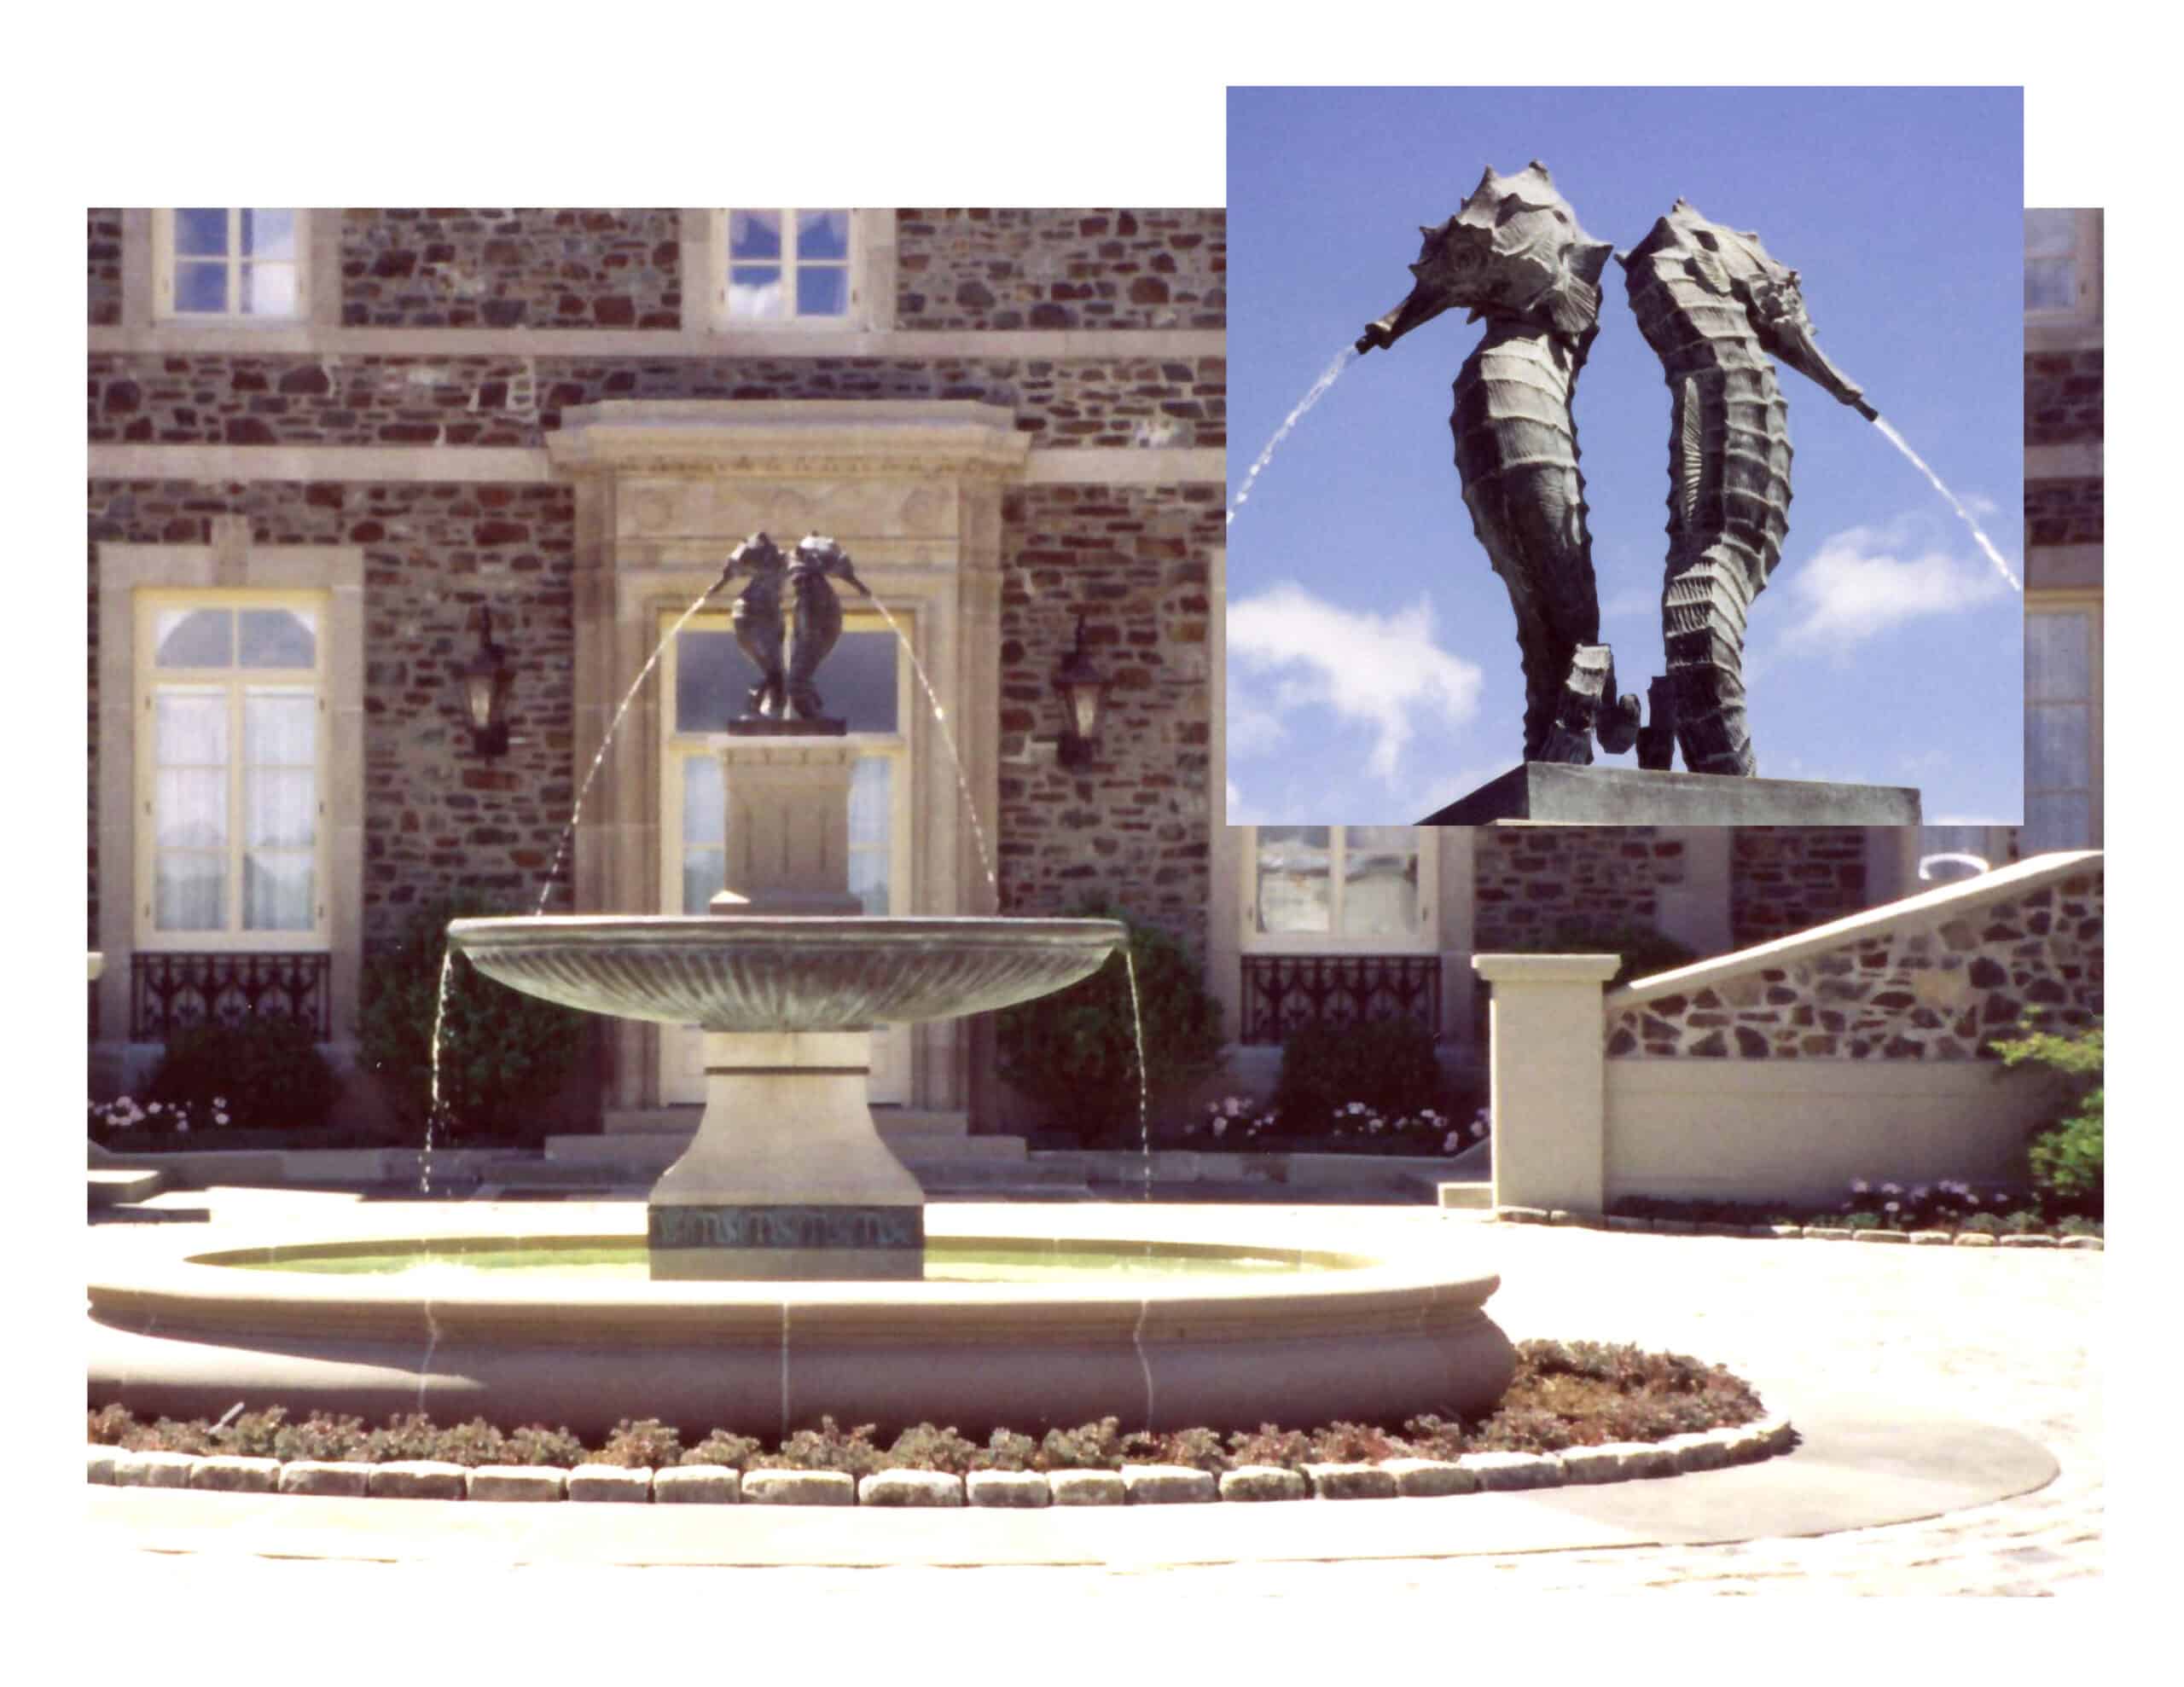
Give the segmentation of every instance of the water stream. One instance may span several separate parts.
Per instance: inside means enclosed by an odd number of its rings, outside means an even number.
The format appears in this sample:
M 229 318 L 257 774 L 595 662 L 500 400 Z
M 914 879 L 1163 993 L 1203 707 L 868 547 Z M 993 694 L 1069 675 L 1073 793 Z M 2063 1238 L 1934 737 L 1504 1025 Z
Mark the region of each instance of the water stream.
M 1923 474 L 1959 515 L 1988 559 L 2013 589 L 2022 593 L 2022 584 L 1990 540 L 1979 527 L 1970 513 L 1887 420 L 1876 418 L 1873 425 Z
M 996 912 L 1000 907 L 997 876 L 959 751 L 942 705 L 906 632 L 879 598 L 868 593 L 868 601 L 897 637 L 898 642 L 925 695 L 950 757 L 965 810 L 972 826 L 982 868 L 992 893 Z
M 1288 415 L 1251 466 L 1226 513 L 1226 524 L 1233 524 L 1240 507 L 1247 501 L 1252 484 L 1270 461 L 1272 456 L 1299 420 L 1334 384 L 1349 363 L 1358 355 L 1353 346 L 1346 346 L 1324 370 Z

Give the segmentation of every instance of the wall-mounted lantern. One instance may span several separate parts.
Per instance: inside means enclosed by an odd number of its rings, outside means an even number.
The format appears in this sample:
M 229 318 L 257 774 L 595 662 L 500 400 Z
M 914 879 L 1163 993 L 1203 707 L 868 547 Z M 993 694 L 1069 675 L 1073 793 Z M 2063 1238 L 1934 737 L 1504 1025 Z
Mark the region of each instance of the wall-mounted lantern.
M 491 609 L 482 608 L 478 612 L 479 646 L 461 670 L 465 713 L 478 754 L 489 758 L 504 754 L 509 745 L 506 705 L 510 675 L 504 649 L 491 641 Z
M 1061 765 L 1073 767 L 1089 766 L 1095 759 L 1100 717 L 1108 682 L 1094 667 L 1083 646 L 1083 617 L 1077 616 L 1075 643 L 1055 675 L 1054 686 L 1063 698 L 1069 718 L 1069 728 L 1057 739 L 1057 758 Z

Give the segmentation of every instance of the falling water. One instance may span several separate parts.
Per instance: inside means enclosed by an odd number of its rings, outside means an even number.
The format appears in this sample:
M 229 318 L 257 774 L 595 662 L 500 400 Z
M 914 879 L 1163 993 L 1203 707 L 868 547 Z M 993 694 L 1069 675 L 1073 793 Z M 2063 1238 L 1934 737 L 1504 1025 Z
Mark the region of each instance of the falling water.
M 420 1193 L 429 1197 L 431 1190 L 431 1162 L 435 1127 L 443 1111 L 440 1076 L 444 1025 L 449 1000 L 455 954 L 451 942 L 444 947 L 440 972 L 430 1053 L 430 1098 L 423 1151 L 420 1162 Z
M 869 602 L 895 633 L 926 699 L 948 751 L 966 812 L 971 822 L 981 865 L 998 908 L 999 898 L 997 877 L 988 847 L 986 838 L 967 780 L 961 759 L 943 707 L 903 628 L 877 597 L 868 594 Z
M 583 805 L 623 718 L 667 646 L 707 601 L 715 588 L 709 588 L 694 600 L 659 641 L 625 693 L 602 739 L 601 744 L 579 789 L 572 811 L 561 837 L 552 863 L 542 885 L 534 915 L 543 915 L 557 873 L 581 815 Z
M 1139 993 L 1133 954 L 1126 938 L 1123 948 L 1131 1003 L 1140 1101 L 1141 1146 L 1143 1199 L 1149 1200 L 1152 1179 L 1149 1139 L 1149 1096 Z
M 1351 360 L 1357 355 L 1354 347 L 1346 346 L 1325 369 L 1282 422 L 1249 469 L 1227 513 L 1226 522 L 1232 525 L 1240 507 L 1247 501 L 1252 484 L 1269 463 L 1273 455 L 1304 415 L 1329 390 Z
M 1986 556 L 2013 590 L 2022 591 L 2022 584 L 1991 542 L 1977 524 L 1967 509 L 1886 420 L 1876 417 L 1873 425 L 1920 470 L 1960 516 Z

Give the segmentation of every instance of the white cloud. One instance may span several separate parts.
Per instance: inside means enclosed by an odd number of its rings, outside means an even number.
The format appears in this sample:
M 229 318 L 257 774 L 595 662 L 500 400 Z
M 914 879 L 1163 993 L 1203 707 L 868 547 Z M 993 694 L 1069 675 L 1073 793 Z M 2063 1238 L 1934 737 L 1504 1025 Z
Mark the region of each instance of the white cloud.
M 1917 619 L 1970 610 L 2007 594 L 2007 585 L 1983 564 L 1931 548 L 1912 555 L 1903 524 L 1884 529 L 1856 526 L 1827 538 L 1815 556 L 1798 565 L 1780 582 L 1800 617 L 1782 637 L 1783 648 L 1821 648 L 1838 652 Z
M 1275 716 L 1310 709 L 1342 722 L 1366 725 L 1374 733 L 1366 770 L 1391 786 L 1397 785 L 1401 758 L 1421 721 L 1457 728 L 1476 714 L 1484 680 L 1480 668 L 1439 649 L 1433 641 L 1433 611 L 1426 600 L 1385 616 L 1348 610 L 1315 597 L 1295 583 L 1281 582 L 1256 597 L 1230 603 L 1227 621 L 1228 656 L 1234 669 L 1273 681 Z M 1237 722 L 1232 711 L 1228 728 L 1234 745 Z M 1253 722 L 1246 730 L 1263 733 L 1263 723 Z

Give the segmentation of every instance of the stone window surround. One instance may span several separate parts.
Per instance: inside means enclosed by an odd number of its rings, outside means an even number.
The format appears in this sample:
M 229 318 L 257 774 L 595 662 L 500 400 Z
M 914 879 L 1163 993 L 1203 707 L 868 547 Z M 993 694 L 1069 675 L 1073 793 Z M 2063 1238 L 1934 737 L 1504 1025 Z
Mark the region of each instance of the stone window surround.
M 889 330 L 896 327 L 896 219 L 892 208 L 851 208 L 848 270 L 850 296 L 847 311 L 840 317 L 797 317 L 762 323 L 729 316 L 726 293 L 728 208 L 682 211 L 681 251 L 684 328 L 717 334 L 729 342 L 755 331 L 825 338 L 849 333 Z
M 1262 931 L 1258 926 L 1258 826 L 1242 828 L 1240 888 L 1238 909 L 1240 945 L 1244 953 L 1289 954 L 1426 954 L 1437 948 L 1440 851 L 1436 846 L 1436 829 L 1411 828 L 1418 832 L 1419 902 L 1417 926 L 1408 936 L 1353 935 L 1339 931 Z M 1330 825 L 1330 846 L 1337 841 L 1333 834 L 1348 832 L 1347 826 Z M 1333 872 L 1336 850 L 1330 849 L 1330 872 Z
M 211 544 L 101 543 L 97 548 L 99 592 L 97 835 L 102 867 L 98 948 L 107 959 L 100 982 L 100 1023 L 109 1033 L 94 1057 L 104 1079 L 127 1081 L 131 957 L 136 950 L 136 596 L 138 589 L 311 590 L 328 593 L 324 681 L 328 705 L 325 762 L 327 944 L 330 955 L 329 1006 L 336 1048 L 352 1041 L 362 957 L 363 917 L 363 550 L 351 546 L 258 546 L 250 541 L 247 517 L 213 517 Z M 236 933 L 233 948 L 247 953 L 255 948 L 247 933 Z
M 1030 446 L 1007 409 L 971 401 L 617 401 L 572 409 L 549 444 L 557 473 L 576 485 L 576 742 L 580 779 L 635 676 L 658 643 L 660 613 L 678 613 L 717 579 L 728 551 L 758 527 L 788 545 L 813 526 L 830 532 L 854 557 L 858 574 L 890 608 L 909 611 L 913 648 L 942 704 L 990 852 L 997 810 L 1002 492 L 1025 479 Z M 639 689 L 587 802 L 573 847 L 576 907 L 651 914 L 662 907 L 660 704 L 652 686 Z M 914 914 L 987 913 L 994 906 L 952 757 L 928 710 L 920 706 L 907 722 L 915 814 L 905 902 Z M 973 1027 L 961 1020 L 912 1027 L 910 1106 L 959 1110 L 972 1102 Z M 659 1032 L 651 1025 L 626 1021 L 612 1027 L 604 1106 L 610 1113 L 659 1107 Z

